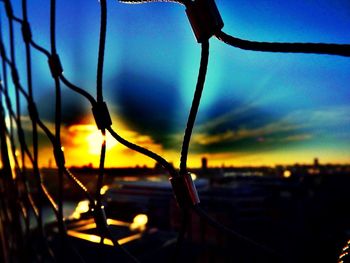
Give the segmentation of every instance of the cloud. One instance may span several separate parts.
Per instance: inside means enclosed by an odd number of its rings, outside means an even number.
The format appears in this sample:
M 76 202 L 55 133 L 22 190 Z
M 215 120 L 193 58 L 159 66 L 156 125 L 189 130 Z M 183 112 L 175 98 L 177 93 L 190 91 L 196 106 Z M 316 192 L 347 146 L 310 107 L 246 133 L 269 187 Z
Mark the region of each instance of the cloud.
M 168 135 L 178 129 L 179 120 L 178 116 L 181 103 L 179 92 L 176 88 L 174 83 L 162 80 L 158 77 L 150 76 L 140 73 L 136 73 L 134 69 L 129 70 L 127 69 L 122 73 L 110 84 L 115 87 L 111 96 L 113 101 L 117 103 L 116 113 L 128 126 L 130 130 L 134 130 L 141 134 L 151 136 L 154 141 L 161 144 L 166 147 L 168 143 Z
M 222 131 L 218 127 L 225 126 L 230 127 L 230 117 L 241 118 L 252 109 L 248 107 L 240 110 L 235 110 L 218 117 L 200 126 L 199 131 L 193 134 L 191 145 L 192 149 L 197 152 L 208 150 L 211 152 L 244 150 L 247 151 L 258 151 L 295 145 L 309 141 L 316 141 L 327 140 L 331 135 L 336 137 L 339 132 L 339 138 L 343 137 L 344 129 L 340 129 L 350 123 L 350 107 L 343 106 L 298 110 L 286 114 L 277 119 L 272 119 L 267 121 L 256 127 L 249 122 L 243 123 L 235 128 L 229 129 Z M 205 128 L 209 129 L 206 132 Z
M 288 136 L 282 139 L 282 141 L 291 142 L 305 141 L 308 140 L 312 139 L 314 137 L 310 134 L 297 134 L 299 135 L 294 135 Z

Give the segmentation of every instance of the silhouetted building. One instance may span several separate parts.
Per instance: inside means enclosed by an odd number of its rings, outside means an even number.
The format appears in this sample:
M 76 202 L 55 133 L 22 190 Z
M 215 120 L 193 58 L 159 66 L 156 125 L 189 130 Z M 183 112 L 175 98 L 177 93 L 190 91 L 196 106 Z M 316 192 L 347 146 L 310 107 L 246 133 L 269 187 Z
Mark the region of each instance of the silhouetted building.
M 208 161 L 206 157 L 203 157 L 201 160 L 202 166 L 202 170 L 206 170 L 208 167 Z
M 314 161 L 314 168 L 319 168 L 319 162 L 318 158 L 315 158 Z

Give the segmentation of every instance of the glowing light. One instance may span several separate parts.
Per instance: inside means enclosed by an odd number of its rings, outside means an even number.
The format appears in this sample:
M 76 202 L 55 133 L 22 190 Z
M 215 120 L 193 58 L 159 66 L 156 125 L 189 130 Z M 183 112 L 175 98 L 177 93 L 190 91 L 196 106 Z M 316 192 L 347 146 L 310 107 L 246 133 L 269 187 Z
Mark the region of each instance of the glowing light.
M 193 173 L 191 173 L 191 177 L 194 182 L 197 178 L 197 175 Z
M 130 225 L 130 223 L 124 222 L 119 220 L 111 219 L 107 219 L 107 224 L 109 225 L 120 226 L 124 226 L 129 227 Z
M 64 153 L 64 149 L 65 149 L 63 145 L 61 148 L 62 153 L 63 151 Z
M 108 185 L 104 185 L 100 190 L 100 194 L 103 195 L 105 194 L 110 187 Z
M 90 208 L 89 205 L 89 201 L 87 200 L 82 200 L 84 201 L 80 201 L 75 209 L 75 210 L 72 215 L 73 218 L 78 219 L 80 218 L 82 213 L 84 213 L 88 212 Z
M 290 178 L 292 174 L 290 170 L 285 170 L 283 173 L 283 177 L 286 178 Z
M 15 151 L 15 156 L 18 157 L 19 155 L 20 154 L 18 150 Z
M 345 252 L 341 254 L 339 258 L 340 259 L 341 259 L 347 255 L 348 255 L 348 252 Z
M 91 133 L 86 136 L 86 140 L 88 144 L 88 147 L 89 153 L 94 154 L 100 154 L 101 145 L 104 143 L 106 143 L 106 150 L 108 150 L 115 146 L 117 143 L 117 142 L 108 132 L 106 136 L 102 136 L 101 132 L 99 130 L 95 129 L 94 129 L 89 132 Z
M 139 214 L 134 217 L 133 222 L 130 226 L 130 230 L 134 230 L 139 229 L 141 231 L 145 230 L 146 225 L 148 221 L 148 219 L 147 215 L 143 214 Z
M 76 231 L 70 230 L 68 230 L 67 233 L 70 236 L 85 240 L 95 243 L 100 243 L 101 239 L 101 237 L 97 235 L 81 233 Z M 123 238 L 119 239 L 118 242 L 121 245 L 125 244 L 131 241 L 141 238 L 143 236 L 140 234 L 136 234 Z M 106 245 L 113 246 L 113 242 L 109 239 L 105 238 L 103 242 Z

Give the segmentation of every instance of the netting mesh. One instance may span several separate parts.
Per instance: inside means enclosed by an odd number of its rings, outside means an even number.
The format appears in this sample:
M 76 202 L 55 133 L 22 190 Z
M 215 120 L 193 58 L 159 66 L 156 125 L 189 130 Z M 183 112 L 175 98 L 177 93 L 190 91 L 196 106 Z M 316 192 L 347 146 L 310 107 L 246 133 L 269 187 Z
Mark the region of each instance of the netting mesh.
M 22 15 L 14 14 L 10 0 L 2 0 L 8 22 L 9 40 L 9 50 L 5 46 L 2 32 L 0 46 L 2 69 L 0 86 L 1 156 L 2 165 L 0 186 L 1 216 L 0 230 L 2 249 L 1 258 L 6 262 L 29 262 L 84 261 L 84 251 L 75 246 L 69 238 L 69 230 L 63 214 L 64 184 L 66 180 L 89 201 L 89 209 L 93 217 L 93 223 L 98 231 L 97 240 L 103 247 L 107 242 L 114 246 L 119 260 L 137 262 L 138 258 L 126 249 L 116 234 L 112 230 L 104 212 L 101 191 L 104 184 L 106 149 L 106 134 L 108 133 L 121 144 L 154 160 L 165 169 L 171 179 L 173 190 L 183 216 L 173 258 L 176 263 L 189 224 L 188 219 L 191 211 L 219 231 L 239 242 L 247 243 L 254 252 L 263 254 L 272 261 L 281 261 L 280 254 L 228 228 L 208 216 L 199 205 L 199 198 L 186 166 L 189 146 L 205 80 L 209 55 L 209 38 L 213 35 L 230 45 L 247 50 L 274 52 L 293 52 L 327 54 L 349 56 L 349 45 L 296 43 L 264 43 L 243 40 L 229 36 L 221 31 L 223 24 L 213 1 L 174 1 L 186 6 L 189 18 L 201 47 L 201 59 L 196 88 L 184 135 L 179 170 L 175 169 L 166 159 L 154 152 L 128 141 L 119 135 L 113 127 L 107 104 L 104 100 L 103 87 L 104 58 L 107 20 L 107 0 L 100 0 L 100 28 L 96 88 L 96 98 L 84 89 L 73 84 L 63 74 L 63 69 L 56 46 L 56 0 L 50 0 L 50 50 L 45 50 L 31 33 L 30 20 L 27 13 L 27 0 L 22 0 Z M 61 139 L 62 115 L 62 86 L 65 86 L 86 99 L 91 105 L 92 110 L 91 114 L 94 118 L 103 138 L 100 148 L 100 159 L 97 180 L 92 193 L 66 165 Z M 47 58 L 55 90 L 55 124 L 52 130 L 40 117 L 33 92 L 32 66 L 36 66 L 31 54 L 34 49 Z M 55 193 L 51 193 L 43 180 L 42 172 L 39 168 L 39 139 L 38 130 L 42 130 L 50 142 L 57 168 L 57 187 Z M 49 234 L 44 222 L 44 206 L 48 204 L 55 217 L 56 238 L 52 242 L 52 232 Z M 31 124 L 31 143 L 32 147 L 28 147 L 28 141 L 23 128 L 23 118 L 22 99 L 27 106 Z M 26 73 L 18 72 L 15 50 L 19 45 L 24 45 L 25 51 Z M 22 39 L 16 38 L 18 45 L 15 43 L 14 30 L 14 23 L 21 25 Z M 14 89 L 14 99 L 11 98 L 10 81 L 12 81 Z M 26 87 L 21 83 L 19 75 L 26 78 Z M 154 2 L 152 1 L 125 1 L 133 3 Z M 30 228 L 33 218 L 36 223 L 36 228 Z M 35 236 L 35 243 L 30 245 L 33 236 Z M 38 196 L 33 196 L 34 188 Z M 12 79 L 8 80 L 9 71 Z

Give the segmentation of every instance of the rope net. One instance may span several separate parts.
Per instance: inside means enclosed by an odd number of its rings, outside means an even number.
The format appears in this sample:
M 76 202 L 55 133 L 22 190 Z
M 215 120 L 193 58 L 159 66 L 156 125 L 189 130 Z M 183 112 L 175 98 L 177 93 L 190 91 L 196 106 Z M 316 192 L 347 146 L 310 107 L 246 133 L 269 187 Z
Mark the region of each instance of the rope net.
M 178 3 L 187 7 L 186 11 L 198 42 L 201 43 L 201 59 L 196 88 L 184 135 L 179 170 L 159 154 L 127 140 L 121 136 L 113 127 L 107 104 L 104 99 L 103 90 L 103 78 L 107 20 L 107 0 L 100 0 L 100 28 L 96 82 L 96 98 L 85 89 L 74 84 L 64 75 L 56 45 L 56 0 L 50 0 L 50 51 L 36 42 L 36 36 L 32 35 L 30 19 L 28 15 L 26 0 L 21 1 L 22 14 L 14 14 L 11 0 L 1 0 L 7 24 L 1 23 L 1 28 L 8 26 L 8 37 L 0 32 L 1 78 L 0 86 L 1 158 L 2 166 L 0 184 L 0 229 L 2 250 L 1 257 L 4 262 L 69 262 L 73 261 L 83 262 L 88 261 L 82 248 L 71 240 L 74 233 L 64 217 L 64 209 L 65 182 L 67 182 L 86 199 L 93 219 L 90 223 L 94 225 L 97 231 L 96 238 L 102 249 L 108 244 L 114 247 L 113 257 L 124 262 L 138 262 L 143 260 L 126 248 L 116 232 L 111 229 L 111 224 L 104 210 L 101 191 L 105 181 L 106 138 L 108 134 L 125 147 L 151 158 L 166 170 L 170 179 L 174 194 L 183 218 L 174 249 L 173 262 L 178 261 L 189 225 L 189 216 L 195 214 L 225 236 L 235 242 L 244 243 L 261 258 L 266 257 L 269 262 L 283 261 L 279 253 L 227 227 L 209 216 L 200 206 L 198 194 L 187 169 L 187 159 L 191 137 L 197 114 L 205 81 L 209 56 L 209 38 L 214 35 L 220 40 L 232 46 L 248 50 L 274 52 L 310 53 L 349 56 L 349 45 L 302 43 L 267 43 L 243 40 L 228 35 L 222 32 L 223 23 L 214 1 L 161 1 Z M 100 153 L 98 174 L 93 193 L 86 186 L 66 165 L 61 137 L 62 119 L 62 87 L 66 87 L 86 100 L 91 106 L 91 113 L 102 136 L 103 140 L 100 146 Z M 32 52 L 37 52 L 47 59 L 55 91 L 55 120 L 54 127 L 49 127 L 40 116 L 33 88 L 36 84 L 33 78 L 32 67 L 37 66 L 32 58 Z M 53 193 L 43 181 L 43 173 L 39 166 L 39 131 L 44 133 L 51 146 L 57 169 L 57 183 Z M 16 50 L 21 45 L 25 50 L 25 72 L 19 72 L 17 63 Z M 24 111 L 20 106 L 26 103 L 30 121 L 30 138 L 24 128 Z M 45 221 L 45 210 L 46 206 L 53 212 L 55 224 L 48 227 Z M 22 36 L 15 36 L 14 26 L 21 26 Z M 123 1 L 127 3 L 148 3 L 157 1 Z M 26 86 L 20 79 L 26 79 Z

